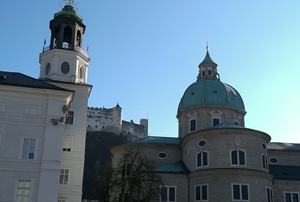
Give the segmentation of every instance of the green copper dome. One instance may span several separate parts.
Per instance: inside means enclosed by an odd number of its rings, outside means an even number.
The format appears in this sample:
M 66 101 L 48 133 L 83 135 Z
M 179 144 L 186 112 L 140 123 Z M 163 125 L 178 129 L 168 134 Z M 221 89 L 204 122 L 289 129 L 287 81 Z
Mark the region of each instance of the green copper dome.
M 63 10 L 54 14 L 54 19 L 61 18 L 71 18 L 76 19 L 76 21 L 82 22 L 83 20 L 81 16 L 77 14 L 73 7 L 71 5 L 67 5 L 62 9 Z
M 178 112 L 184 109 L 197 106 L 208 105 L 228 106 L 245 111 L 244 104 L 242 98 L 238 92 L 231 86 L 227 84 L 223 83 L 217 79 L 203 79 L 205 80 L 200 80 L 192 84 L 187 88 L 182 97 L 178 107 Z
M 187 108 L 201 106 L 226 106 L 245 111 L 244 103 L 238 91 L 231 86 L 227 84 L 221 82 L 217 70 L 217 65 L 211 58 L 208 51 L 207 51 L 206 55 L 203 61 L 199 65 L 199 74 L 197 78 L 197 81 L 192 84 L 187 88 L 182 97 L 179 104 L 178 109 L 178 114 L 182 110 Z

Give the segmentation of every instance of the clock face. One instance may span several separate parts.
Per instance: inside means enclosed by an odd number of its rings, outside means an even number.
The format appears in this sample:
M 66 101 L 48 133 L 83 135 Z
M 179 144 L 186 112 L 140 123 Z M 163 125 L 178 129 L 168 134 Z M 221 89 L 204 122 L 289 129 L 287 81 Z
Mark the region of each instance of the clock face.
M 63 63 L 62 63 L 61 67 L 61 71 L 63 74 L 67 74 L 70 70 L 70 66 L 69 63 L 65 62 Z
M 48 75 L 50 71 L 51 67 L 50 63 L 47 63 L 45 71 L 45 74 Z

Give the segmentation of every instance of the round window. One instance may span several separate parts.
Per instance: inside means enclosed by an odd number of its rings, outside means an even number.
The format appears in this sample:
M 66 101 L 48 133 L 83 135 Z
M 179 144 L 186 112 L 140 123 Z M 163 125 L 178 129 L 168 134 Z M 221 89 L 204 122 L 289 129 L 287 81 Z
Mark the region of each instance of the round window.
M 50 71 L 51 67 L 50 63 L 47 63 L 45 71 L 45 74 L 48 75 Z
M 162 152 L 158 154 L 158 157 L 162 159 L 163 159 L 167 158 L 167 154 L 163 152 Z
M 200 140 L 202 141 L 199 141 L 198 145 L 201 147 L 203 147 L 208 143 L 204 140 Z
M 272 159 L 271 157 L 269 161 L 271 162 L 269 163 L 276 164 L 278 163 L 278 159 L 274 157 L 272 157 Z
M 67 74 L 68 73 L 70 69 L 70 65 L 66 62 L 62 63 L 61 67 L 61 71 L 63 74 Z
M 263 143 L 262 145 L 263 149 L 266 149 L 266 144 Z

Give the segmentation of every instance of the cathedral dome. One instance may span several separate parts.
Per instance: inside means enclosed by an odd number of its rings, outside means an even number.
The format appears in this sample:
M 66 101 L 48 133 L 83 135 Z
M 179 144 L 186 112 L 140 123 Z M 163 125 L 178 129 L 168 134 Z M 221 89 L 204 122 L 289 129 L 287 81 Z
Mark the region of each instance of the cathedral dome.
M 242 98 L 238 92 L 231 86 L 225 83 L 223 83 L 218 79 L 204 79 L 195 82 L 188 87 L 184 93 L 179 104 L 178 108 L 178 112 L 182 110 L 187 108 L 205 105 L 209 105 L 228 106 L 241 110 L 245 111 L 244 104 Z
M 217 65 L 211 58 L 208 51 L 207 51 L 206 55 L 203 61 L 199 65 L 199 73 L 197 79 L 197 81 L 192 84 L 187 88 L 182 97 L 179 104 L 178 109 L 178 114 L 182 110 L 188 108 L 199 106 L 226 106 L 234 108 L 240 110 L 245 111 L 244 103 L 238 91 L 231 86 L 227 84 L 220 81 L 219 75 L 217 71 Z

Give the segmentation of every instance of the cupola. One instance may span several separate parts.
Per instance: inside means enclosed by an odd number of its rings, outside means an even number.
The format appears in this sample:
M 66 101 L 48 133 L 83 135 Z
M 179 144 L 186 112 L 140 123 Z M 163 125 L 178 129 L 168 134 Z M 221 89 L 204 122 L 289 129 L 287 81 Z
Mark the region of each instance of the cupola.
M 177 116 L 179 123 L 179 136 L 182 137 L 187 134 L 193 132 L 226 122 L 241 126 L 244 126 L 244 116 L 246 113 L 243 100 L 240 94 L 235 88 L 228 84 L 221 82 L 219 74 L 217 70 L 217 64 L 212 59 L 207 49 L 205 57 L 198 67 L 199 71 L 196 82 L 192 83 L 185 91 L 178 106 Z

